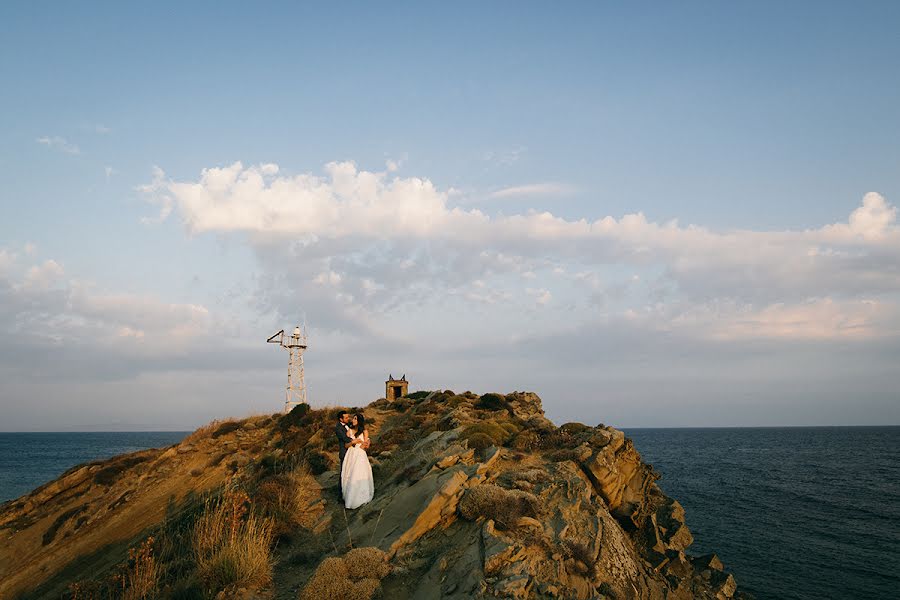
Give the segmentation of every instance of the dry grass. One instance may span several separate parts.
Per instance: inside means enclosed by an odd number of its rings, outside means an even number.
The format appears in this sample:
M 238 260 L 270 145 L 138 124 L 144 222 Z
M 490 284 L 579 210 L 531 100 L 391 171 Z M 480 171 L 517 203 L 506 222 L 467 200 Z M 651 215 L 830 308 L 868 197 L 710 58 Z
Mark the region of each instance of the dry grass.
M 381 589 L 380 580 L 387 576 L 391 570 L 386 553 L 374 547 L 352 549 L 342 557 L 330 557 L 323 561 L 299 595 L 300 600 L 342 600 L 351 598 L 355 600 L 370 600 L 378 595 Z
M 137 548 L 129 549 L 129 565 L 125 577 L 128 585 L 123 596 L 123 600 L 144 600 L 148 598 L 155 598 L 159 579 L 159 569 L 153 554 L 154 537 L 149 537 Z
M 193 533 L 193 546 L 199 579 L 214 593 L 229 586 L 259 589 L 271 583 L 273 561 L 271 551 L 273 536 L 273 523 L 271 519 L 254 515 L 249 509 L 249 498 L 242 492 L 232 492 L 213 502 L 207 501 L 203 515 L 196 522 Z
M 236 422 L 239 419 L 233 418 L 225 418 L 214 420 L 207 424 L 200 427 L 183 439 L 181 444 L 190 444 L 202 439 L 209 437 L 224 424 Z
M 539 500 L 533 494 L 519 490 L 508 490 L 492 484 L 482 484 L 469 489 L 462 498 L 459 504 L 459 513 L 464 519 L 473 521 L 481 517 L 494 520 L 500 529 L 512 529 L 520 517 L 538 517 L 540 510 Z
M 268 413 L 250 413 L 243 417 L 228 417 L 214 420 L 200 427 L 182 440 L 181 444 L 190 444 L 204 438 L 210 437 L 223 426 L 227 425 L 231 427 L 233 423 L 237 423 L 239 427 L 251 423 L 257 426 L 261 426 L 271 420 L 272 415 Z
M 325 510 L 319 501 L 321 497 L 321 487 L 305 464 L 294 468 L 289 472 L 269 478 L 262 482 L 253 497 L 265 512 L 273 517 L 288 529 L 294 529 L 298 526 L 309 529 L 313 527 Z

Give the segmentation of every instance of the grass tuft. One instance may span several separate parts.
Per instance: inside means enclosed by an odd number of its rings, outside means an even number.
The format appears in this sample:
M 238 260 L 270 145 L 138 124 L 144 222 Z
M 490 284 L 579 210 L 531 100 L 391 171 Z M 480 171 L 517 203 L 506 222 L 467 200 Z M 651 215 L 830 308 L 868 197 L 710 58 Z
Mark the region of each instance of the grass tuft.
M 193 533 L 193 546 L 199 579 L 214 594 L 230 586 L 258 589 L 271 583 L 272 563 L 271 545 L 273 540 L 273 523 L 271 518 L 260 517 L 252 513 L 248 496 L 242 492 L 229 492 L 219 499 L 206 503 L 204 512 L 195 525 Z

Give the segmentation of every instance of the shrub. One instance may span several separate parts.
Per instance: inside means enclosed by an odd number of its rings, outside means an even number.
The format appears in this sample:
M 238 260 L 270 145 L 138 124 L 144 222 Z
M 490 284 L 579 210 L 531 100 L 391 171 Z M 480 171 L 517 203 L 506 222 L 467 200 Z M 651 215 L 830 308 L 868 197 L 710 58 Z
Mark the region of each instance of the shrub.
M 574 436 L 587 431 L 591 430 L 591 427 L 577 422 L 570 422 L 566 423 L 559 427 L 559 431 L 565 434 Z
M 499 423 L 500 427 L 506 430 L 510 437 L 514 436 L 519 433 L 520 429 L 521 428 L 511 421 L 504 421 Z
M 344 557 L 346 567 L 349 578 L 354 579 L 360 579 L 369 577 L 373 577 L 379 580 L 387 576 L 390 571 L 390 566 L 387 561 L 387 554 L 383 551 L 375 547 L 363 547 L 350 550 Z
M 278 425 L 280 429 L 285 430 L 289 429 L 292 426 L 300 426 L 307 423 L 304 420 L 310 411 L 310 404 L 302 403 L 293 407 L 291 411 L 283 415 L 279 418 Z
M 539 435 L 533 431 L 529 430 L 526 430 L 519 433 L 512 442 L 512 447 L 517 450 L 526 451 L 530 451 L 538 448 L 541 444 L 541 439 Z
M 512 408 L 504 396 L 494 393 L 488 393 L 481 396 L 474 406 L 477 408 L 483 410 L 493 411 L 498 410 L 508 410 L 512 415 Z
M 365 578 L 351 583 L 348 589 L 348 598 L 356 599 L 369 600 L 375 597 L 378 592 L 380 592 L 380 582 L 378 579 L 370 578 Z
M 529 486 L 547 481 L 550 477 L 546 470 L 539 468 L 526 468 L 524 469 L 514 469 L 503 472 L 498 480 L 501 483 L 506 487 L 523 487 L 523 483 Z
M 239 421 L 230 421 L 221 424 L 212 434 L 212 438 L 217 438 L 240 429 L 243 424 Z
M 347 588 L 349 584 L 347 571 L 344 560 L 340 557 L 330 557 L 323 560 L 299 595 L 300 600 L 342 600 L 349 597 Z
M 500 425 L 494 422 L 484 422 L 472 424 L 466 427 L 460 434 L 460 438 L 469 441 L 469 447 L 476 447 L 472 444 L 484 444 L 482 436 L 488 437 L 491 443 L 479 449 L 492 445 L 499 447 L 503 446 L 511 437 L 509 431 Z
M 436 403 L 434 404 L 439 405 L 447 402 L 450 398 L 454 396 L 452 393 L 438 392 L 431 398 L 431 402 Z
M 484 450 L 492 446 L 496 445 L 492 438 L 484 433 L 477 432 L 467 437 L 468 447 L 478 451 Z
M 356 600 L 369 600 L 377 595 L 380 590 L 380 580 L 389 574 L 390 570 L 386 554 L 378 548 L 367 547 L 350 550 L 344 557 L 331 557 L 324 559 L 299 595 L 300 600 L 343 600 L 350 597 Z
M 270 518 L 260 517 L 249 511 L 249 498 L 244 492 L 230 492 L 215 501 L 207 501 L 203 513 L 194 526 L 192 543 L 197 566 L 198 577 L 213 595 L 229 586 L 256 589 L 271 584 L 272 564 L 271 546 L 273 539 L 273 523 Z
M 472 521 L 482 517 L 494 520 L 499 529 L 508 529 L 513 528 L 520 517 L 538 517 L 540 510 L 539 500 L 532 494 L 518 490 L 507 490 L 492 484 L 482 484 L 469 489 L 463 496 L 458 507 L 459 513 L 464 519 Z
M 412 400 L 421 400 L 427 397 L 431 392 L 422 390 L 424 391 L 417 391 L 406 395 L 405 398 Z
M 577 462 L 578 458 L 577 452 L 571 448 L 562 448 L 564 449 L 554 450 L 549 452 L 544 456 L 551 461 L 556 462 L 573 461 Z
M 455 408 L 464 404 L 470 404 L 473 400 L 463 395 L 459 395 L 457 396 L 449 397 L 444 404 L 451 408 Z

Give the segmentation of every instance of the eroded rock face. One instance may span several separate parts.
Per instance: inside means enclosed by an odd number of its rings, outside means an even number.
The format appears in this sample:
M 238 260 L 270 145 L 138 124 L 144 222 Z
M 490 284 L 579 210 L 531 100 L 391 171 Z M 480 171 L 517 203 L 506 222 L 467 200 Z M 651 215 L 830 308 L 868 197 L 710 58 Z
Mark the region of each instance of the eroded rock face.
M 528 392 L 493 396 L 486 402 L 476 395 L 441 392 L 420 400 L 378 401 L 365 410 L 373 423 L 371 457 L 377 490 L 373 501 L 354 511 L 345 511 L 340 503 L 335 470 L 322 471 L 309 489 L 309 513 L 302 544 L 319 552 L 303 568 L 289 560 L 277 562 L 273 581 L 291 581 L 287 589 L 262 591 L 277 598 L 298 596 L 320 564 L 361 546 L 378 547 L 390 561 L 390 574 L 380 580 L 382 598 L 514 598 L 721 599 L 744 597 L 715 554 L 695 558 L 688 553 L 693 540 L 682 505 L 659 490 L 656 474 L 621 431 L 605 426 L 590 427 L 573 423 L 558 427 L 545 418 L 539 397 Z M 14 566 L 40 578 L 41 567 L 54 558 L 84 554 L 128 523 L 127 535 L 134 535 L 136 513 L 147 523 L 157 516 L 146 509 L 178 490 L 182 494 L 221 483 L 232 472 L 256 474 L 261 453 L 319 452 L 321 469 L 334 468 L 326 430 L 284 429 L 260 420 L 226 435 L 197 436 L 165 451 L 153 451 L 111 479 L 108 463 L 82 467 L 0 511 L 0 522 L 8 536 L 15 523 L 25 529 L 10 536 L 31 553 Z M 40 537 L 54 520 L 74 510 L 58 529 L 74 534 L 40 549 Z M 85 527 L 97 539 L 79 538 L 72 523 L 89 514 Z
M 394 574 L 392 597 L 429 598 L 627 598 L 658 599 L 731 598 L 737 593 L 732 576 L 724 574 L 716 557 L 695 563 L 685 551 L 693 541 L 680 503 L 664 495 L 654 482 L 659 478 L 621 431 L 608 427 L 572 426 L 555 438 L 556 428 L 544 417 L 539 398 L 531 393 L 506 395 L 510 410 L 479 411 L 472 408 L 478 404 L 451 399 L 455 429 L 427 434 L 412 446 L 417 457 L 403 463 L 409 481 L 396 482 L 396 490 L 381 488 L 382 497 L 370 510 L 378 512 L 385 535 L 379 545 L 390 552 L 393 563 L 410 569 L 407 581 Z M 522 429 L 538 431 L 548 440 L 561 440 L 573 447 L 561 454 L 554 446 L 526 452 L 505 447 L 476 451 L 467 447 L 464 433 L 471 424 L 505 420 L 517 423 Z M 502 527 L 492 518 L 495 508 L 485 504 L 483 517 L 473 513 L 471 502 L 462 510 L 461 499 L 479 486 L 505 489 L 536 498 L 522 506 L 539 506 L 538 514 L 506 515 Z M 349 526 L 356 536 L 371 536 L 370 519 L 365 513 Z M 503 499 L 494 492 L 479 495 L 481 503 L 492 497 Z M 420 464 L 421 474 L 410 472 L 414 464 Z M 404 454 L 400 449 L 391 449 L 391 457 Z

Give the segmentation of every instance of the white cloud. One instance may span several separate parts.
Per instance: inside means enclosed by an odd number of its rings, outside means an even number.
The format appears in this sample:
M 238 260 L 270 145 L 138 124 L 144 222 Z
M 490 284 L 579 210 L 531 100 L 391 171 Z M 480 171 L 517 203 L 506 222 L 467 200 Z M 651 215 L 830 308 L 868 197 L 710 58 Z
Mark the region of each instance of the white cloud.
M 512 148 L 489 150 L 482 153 L 481 158 L 484 162 L 490 163 L 505 167 L 510 166 L 518 162 L 527 151 L 527 147 L 523 146 L 517 146 Z
M 68 141 L 64 138 L 59 136 L 43 136 L 34 140 L 38 143 L 53 149 L 61 151 L 65 153 L 76 155 L 80 154 L 81 152 L 78 146 Z
M 889 236 L 897 234 L 897 208 L 889 205 L 883 196 L 874 192 L 866 193 L 861 206 L 852 212 L 847 223 L 828 226 L 822 229 L 826 237 L 839 241 L 851 241 L 855 239 L 860 239 L 874 241 L 882 240 Z
M 552 295 L 549 290 L 542 288 L 526 288 L 525 290 L 528 295 L 534 298 L 535 303 L 540 306 L 548 304 L 552 299 Z
M 117 361 L 129 358 L 135 362 L 132 368 L 140 368 L 139 358 L 169 357 L 189 348 L 199 348 L 201 340 L 209 334 L 213 321 L 208 309 L 199 305 L 169 303 L 153 297 L 132 294 L 103 292 L 91 285 L 69 278 L 58 261 L 48 259 L 38 264 L 21 264 L 13 254 L 0 248 L 0 335 L 5 341 L 0 344 L 0 356 L 12 349 L 27 347 L 39 354 L 48 354 L 53 348 L 67 347 L 89 353 L 111 353 L 106 360 L 114 356 Z M 138 346 L 129 343 L 138 339 L 142 341 Z
M 544 197 L 565 196 L 570 195 L 576 191 L 574 187 L 568 184 L 556 182 L 542 182 L 508 187 L 500 189 L 490 193 L 487 197 L 493 199 L 525 198 L 530 197 Z
M 696 323 L 699 335 L 749 336 L 755 332 L 785 332 L 810 338 L 813 325 L 788 325 L 826 319 L 824 330 L 836 336 L 874 333 L 875 314 L 865 308 L 880 305 L 878 315 L 890 315 L 900 289 L 900 235 L 896 209 L 877 193 L 868 193 L 846 222 L 796 231 L 711 230 L 700 226 L 650 222 L 643 213 L 573 220 L 538 211 L 492 217 L 478 210 L 453 206 L 451 195 L 424 179 L 360 170 L 351 162 L 326 164 L 324 175 L 286 175 L 276 166 L 245 167 L 240 163 L 204 170 L 197 181 L 173 181 L 158 169 L 151 184 L 142 187 L 152 201 L 162 205 L 161 220 L 175 213 L 192 232 L 246 233 L 263 269 L 263 305 L 287 315 L 297 311 L 299 297 L 309 314 L 315 314 L 330 326 L 373 334 L 379 317 L 403 306 L 436 307 L 441 292 L 494 305 L 522 296 L 532 296 L 541 306 L 579 307 L 581 318 L 589 318 L 601 296 L 608 315 L 664 314 L 653 307 L 665 306 L 664 319 Z M 696 307 L 719 307 L 729 305 L 733 311 L 709 310 L 699 320 Z M 571 287 L 563 290 L 545 278 L 551 273 Z M 587 285 L 587 295 L 578 298 L 576 285 Z M 489 281 L 490 295 L 473 283 Z M 611 271 L 600 278 L 597 268 Z
M 54 260 L 46 260 L 41 264 L 30 267 L 27 271 L 22 286 L 28 289 L 46 290 L 61 280 L 64 273 L 62 266 Z

